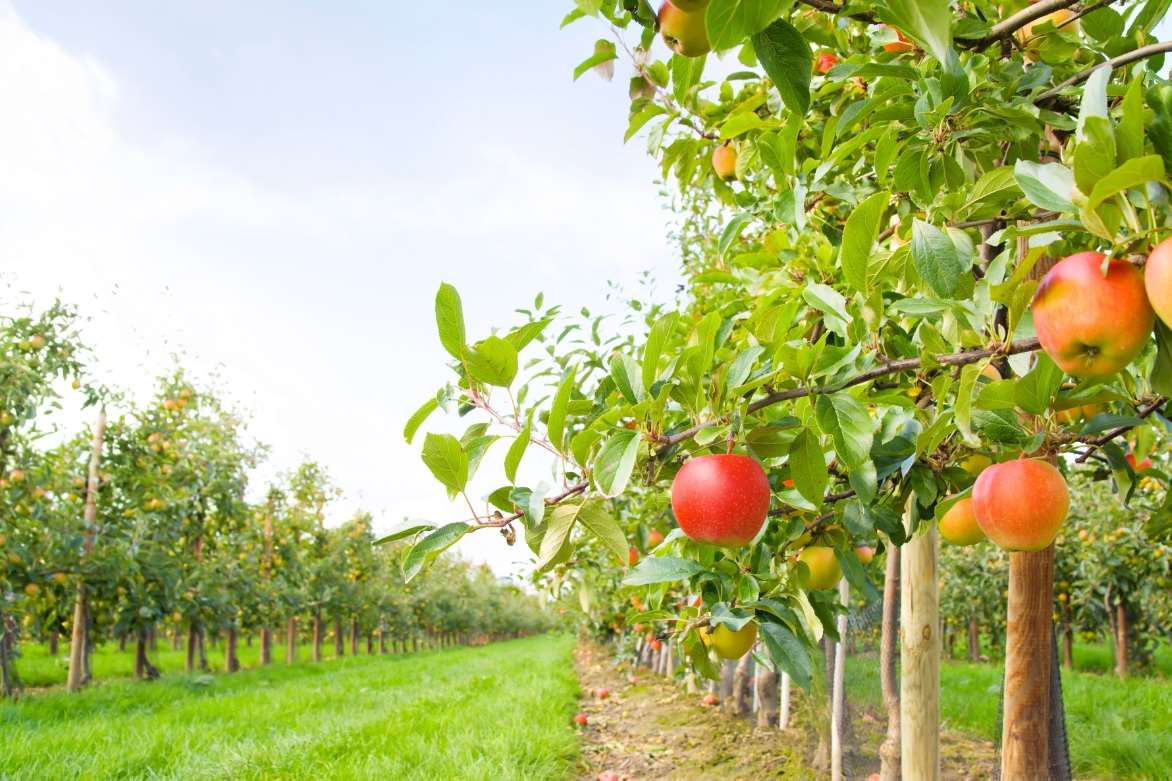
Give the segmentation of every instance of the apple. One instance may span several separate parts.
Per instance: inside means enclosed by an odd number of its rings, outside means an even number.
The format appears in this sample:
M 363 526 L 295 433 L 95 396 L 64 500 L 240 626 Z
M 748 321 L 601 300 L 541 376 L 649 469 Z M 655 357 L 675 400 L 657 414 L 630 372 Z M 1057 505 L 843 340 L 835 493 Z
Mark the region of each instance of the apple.
M 1069 510 L 1069 494 L 1066 482 L 1057 468 L 1046 462 L 1023 457 L 991 466 L 982 472 L 974 484 L 972 493 L 973 509 L 977 523 L 986 536 L 1000 547 L 1012 551 L 1039 551 L 1051 545 Z
M 704 9 L 686 10 L 670 0 L 665 0 L 658 13 L 659 29 L 667 46 L 678 54 L 687 57 L 699 57 L 710 51 L 711 47 L 706 28 Z M 695 3 L 684 2 L 685 7 Z
M 698 542 L 728 547 L 738 547 L 750 544 L 764 525 L 770 502 L 770 486 L 762 467 L 750 457 L 736 454 L 718 454 L 695 457 L 685 463 L 673 480 L 671 491 L 672 508 L 681 529 L 690 538 Z
M 581 713 L 577 713 L 574 717 L 574 722 L 579 726 L 586 726 L 588 723 L 588 718 L 585 714 Z
M 32 350 L 40 350 L 45 346 L 47 342 L 45 337 L 40 334 L 33 334 L 28 340 L 29 345 Z
M 636 548 L 633 546 L 629 548 L 628 557 L 629 566 L 635 566 L 639 559 L 639 554 Z
M 867 564 L 873 561 L 876 551 L 874 547 L 870 546 L 858 546 L 854 548 L 856 555 L 863 564 Z
M 896 30 L 897 40 L 883 45 L 885 51 L 893 53 L 900 53 L 912 51 L 914 46 L 900 30 Z
M 39 594 L 40 588 L 36 583 L 28 583 L 24 588 L 26 595 L 31 598 L 35 598 Z
M 715 149 L 712 155 L 712 163 L 713 169 L 719 178 L 728 181 L 736 178 L 736 171 L 737 153 L 735 147 L 727 143 L 719 146 Z
M 707 706 L 713 706 L 717 705 L 719 701 L 715 694 L 710 693 L 705 695 L 702 699 L 702 705 Z
M 672 0 L 673 4 L 682 11 L 692 12 L 704 9 L 708 6 L 710 0 Z
M 966 497 L 953 504 L 941 518 L 938 525 L 940 535 L 945 541 L 958 546 L 966 546 L 975 544 L 984 540 L 986 536 L 978 524 L 973 509 L 973 501 L 971 497 Z
M 1102 404 L 1093 403 L 1068 408 L 1056 411 L 1055 417 L 1058 422 L 1067 425 L 1090 419 L 1106 410 L 1106 406 Z
M 650 549 L 654 549 L 663 542 L 664 536 L 660 531 L 652 529 L 648 534 L 648 546 Z
M 798 556 L 798 560 L 807 566 L 810 572 L 802 581 L 802 587 L 812 591 L 820 591 L 837 586 L 839 581 L 842 577 L 842 568 L 834 554 L 834 549 L 823 545 L 807 545 Z
M 621 778 L 617 772 L 608 770 L 599 774 L 598 781 L 621 781 Z
M 726 659 L 739 659 L 751 649 L 757 638 L 757 627 L 755 622 L 751 621 L 739 630 L 735 631 L 730 630 L 723 625 L 717 625 L 714 630 L 701 629 L 701 636 L 705 643 L 713 649 L 719 657 Z
M 598 699 L 606 700 L 609 696 L 609 692 L 607 688 L 602 688 L 597 691 L 597 695 Z
M 1048 271 L 1037 289 L 1032 304 L 1034 326 L 1043 349 L 1064 372 L 1076 377 L 1109 377 L 1127 366 L 1143 349 L 1153 328 L 1154 314 L 1144 288 L 1144 275 L 1137 267 L 1125 261 L 1112 258 L 1104 275 L 1101 270 L 1105 256 L 1096 252 L 1081 252 L 1063 259 Z
M 1131 467 L 1133 471 L 1141 471 L 1152 467 L 1153 463 L 1150 458 L 1146 458 L 1137 465 L 1136 457 L 1134 453 L 1128 453 L 1125 458 L 1128 463 Z
M 980 375 L 989 379 L 992 381 L 999 381 L 1003 379 L 1000 372 L 994 364 L 988 363 L 981 370 Z
M 815 64 L 815 68 L 818 73 L 824 75 L 830 71 L 840 61 L 834 53 L 824 52 L 817 57 Z
M 1033 41 L 1033 46 L 1029 45 L 1032 39 L 1036 38 L 1035 29 L 1047 24 L 1051 25 L 1056 29 L 1060 28 L 1064 31 L 1075 30 L 1079 29 L 1079 23 L 1077 19 L 1070 23 L 1066 24 L 1074 14 L 1070 9 L 1062 8 L 1032 21 L 1020 28 L 1015 34 L 1019 43 L 1028 48 L 1036 48 L 1038 41 Z M 1037 35 L 1044 35 L 1055 30 L 1048 30 Z
M 1166 239 L 1155 247 L 1148 258 L 1144 270 L 1144 282 L 1148 299 L 1151 306 L 1164 324 L 1172 328 L 1172 239 Z

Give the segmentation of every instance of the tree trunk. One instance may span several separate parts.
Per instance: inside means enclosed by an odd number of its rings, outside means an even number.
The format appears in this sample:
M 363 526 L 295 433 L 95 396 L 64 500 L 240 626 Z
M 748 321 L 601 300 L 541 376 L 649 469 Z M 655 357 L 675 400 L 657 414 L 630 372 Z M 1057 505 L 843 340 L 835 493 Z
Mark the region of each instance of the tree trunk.
M 351 656 L 357 656 L 359 652 L 359 646 L 360 630 L 358 618 L 353 618 L 351 624 L 351 631 L 350 635 L 351 641 Z
M 973 662 L 979 661 L 979 626 L 976 614 L 970 614 L 968 622 L 967 647 L 967 655 L 968 661 Z
M 901 722 L 901 757 L 903 778 L 919 781 L 937 781 L 940 777 L 939 730 L 939 692 L 940 640 L 938 631 L 937 534 L 935 524 L 929 523 L 926 531 L 905 544 L 901 553 L 901 690 L 900 694 Z
M 778 721 L 779 698 L 778 683 L 778 674 L 768 669 L 763 665 L 758 665 L 755 683 L 755 691 L 757 704 L 756 719 L 756 726 L 764 728 L 773 727 Z
M 48 633 L 48 650 L 49 656 L 54 658 L 58 655 L 59 641 L 59 633 L 55 628 Z
M 1062 622 L 1063 638 L 1063 664 L 1069 670 L 1074 670 L 1073 649 L 1073 631 L 1070 619 L 1070 608 L 1068 603 L 1063 606 Z
M 237 654 L 238 634 L 236 627 L 230 627 L 227 631 L 227 637 L 225 645 L 225 672 L 232 673 L 239 671 L 240 665 Z
M 88 611 L 86 587 L 84 581 L 79 581 L 75 602 L 71 632 L 70 661 L 67 677 L 67 690 L 77 692 L 88 678 Z M 106 412 L 102 410 L 99 414 L 92 436 L 83 516 L 84 536 L 82 560 L 88 557 L 93 548 L 97 523 L 97 496 L 100 486 L 99 474 L 104 436 L 107 422 Z
M 845 703 L 845 668 L 847 628 L 848 615 L 844 613 L 839 615 L 836 620 L 839 639 L 834 645 L 835 649 L 831 700 L 831 781 L 842 781 L 844 772 L 843 763 L 845 725 L 847 721 Z M 844 577 L 839 581 L 839 597 L 842 604 L 849 607 L 849 585 Z
M 186 672 L 191 673 L 195 671 L 196 665 L 198 634 L 195 622 L 190 622 L 188 628 L 186 647 Z
M 285 664 L 297 664 L 297 616 L 289 616 L 289 620 L 285 622 Z
M 14 664 L 14 654 L 13 650 L 17 629 L 17 622 L 11 617 L 6 615 L 0 609 L 0 690 L 5 697 L 12 697 L 21 687 L 19 677 Z M 4 603 L 0 601 L 0 608 Z
M 266 626 L 261 629 L 260 636 L 260 662 L 261 666 L 270 664 L 272 660 L 272 634 L 270 628 Z
M 783 672 L 781 676 L 781 684 L 779 714 L 778 724 L 780 729 L 784 730 L 789 728 L 789 724 L 791 712 L 791 704 L 792 682 L 789 674 Z
M 374 651 L 374 633 L 366 633 L 366 653 L 368 656 L 373 655 Z
M 159 676 L 159 671 L 149 660 L 147 654 L 147 640 L 146 633 L 141 630 L 137 633 L 136 644 L 135 663 L 134 674 L 135 678 L 141 680 L 156 680 Z
M 1007 618 L 1004 701 L 1002 737 L 1001 781 L 1036 781 L 1049 778 L 1049 740 L 1051 725 L 1051 701 L 1052 611 L 1055 550 L 1052 544 L 1041 552 L 1010 552 L 1009 592 Z
M 313 627 L 313 653 L 312 658 L 314 662 L 322 662 L 323 625 L 320 608 L 314 612 Z
M 345 656 L 345 644 L 342 626 L 342 620 L 339 618 L 334 621 L 335 658 L 341 658 Z
M 378 631 L 378 646 L 380 655 L 384 655 L 387 653 L 386 636 L 385 630 L 380 628 Z
M 179 627 L 175 627 L 172 632 L 172 651 L 180 651 L 182 647 L 182 634 Z
M 1129 628 L 1125 605 L 1121 596 L 1117 594 L 1115 609 L 1115 673 L 1120 678 L 1126 678 L 1128 674 L 1128 644 Z
M 879 759 L 882 764 L 879 770 L 879 781 L 899 781 L 899 751 L 900 747 L 899 726 L 899 681 L 895 673 L 896 651 L 896 638 L 899 633 L 899 545 L 887 545 L 887 561 L 883 579 L 883 624 L 879 640 L 879 668 L 880 684 L 883 691 L 883 706 L 887 713 L 887 733 L 879 747 Z
M 733 675 L 732 694 L 730 702 L 731 710 L 734 715 L 743 715 L 751 711 L 751 677 L 750 669 L 752 662 L 752 653 L 747 653 L 737 661 Z

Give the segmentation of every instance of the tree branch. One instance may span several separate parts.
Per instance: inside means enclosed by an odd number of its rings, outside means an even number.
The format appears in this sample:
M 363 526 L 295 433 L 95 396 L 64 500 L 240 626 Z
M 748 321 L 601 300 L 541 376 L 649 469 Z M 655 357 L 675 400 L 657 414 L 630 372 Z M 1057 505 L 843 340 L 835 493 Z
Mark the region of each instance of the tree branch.
M 1082 71 L 1069 78 L 1053 88 L 1042 93 L 1034 100 L 1035 104 L 1044 102 L 1059 96 L 1062 90 L 1087 80 L 1098 68 L 1107 67 L 1113 69 L 1127 65 L 1140 60 L 1155 56 L 1172 50 L 1172 41 L 1147 45 Z
M 1095 452 L 1100 447 L 1133 429 L 1135 425 L 1116 427 L 1098 436 L 1078 440 L 1091 446 L 1075 459 L 1077 464 L 1085 463 Z M 1168 399 L 1164 397 L 1160 397 L 1140 408 L 1137 412 L 1137 417 L 1142 420 L 1161 409 Z
M 836 15 L 842 14 L 845 6 L 832 2 L 832 0 L 799 0 L 803 4 L 829 14 Z M 877 20 L 875 16 L 868 12 L 857 12 L 846 15 L 850 18 L 874 24 Z
M 981 50 L 995 43 L 1009 38 L 1018 30 L 1032 22 L 1058 10 L 1064 9 L 1077 4 L 1080 0 L 1040 0 L 1035 2 L 1004 20 L 994 25 L 986 36 L 966 44 L 971 48 Z
M 748 412 L 753 413 L 783 401 L 831 393 L 871 381 L 881 377 L 920 369 L 924 360 L 916 357 L 887 362 L 840 383 L 821 386 L 803 386 L 771 393 L 749 405 Z M 1014 341 L 1007 345 L 935 356 L 934 363 L 952 366 L 963 366 L 991 356 L 1011 355 L 1039 350 L 1040 344 L 1037 338 Z M 728 420 L 723 418 L 695 425 L 672 435 L 658 438 L 660 445 L 655 454 L 661 455 L 673 446 L 687 440 L 705 427 L 724 424 Z

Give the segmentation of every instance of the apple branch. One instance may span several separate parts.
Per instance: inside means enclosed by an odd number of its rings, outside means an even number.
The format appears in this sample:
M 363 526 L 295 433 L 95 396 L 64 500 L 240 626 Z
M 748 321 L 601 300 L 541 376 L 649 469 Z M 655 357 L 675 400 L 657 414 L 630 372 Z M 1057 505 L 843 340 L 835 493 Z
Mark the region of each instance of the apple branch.
M 799 0 L 803 4 L 832 15 L 841 15 L 845 9 L 845 6 L 832 2 L 832 0 Z M 868 12 L 854 12 L 846 15 L 850 18 L 869 23 L 875 23 L 877 20 L 873 14 Z
M 925 361 L 919 358 L 909 358 L 887 362 L 842 382 L 829 385 L 805 386 L 773 392 L 751 403 L 747 409 L 750 414 L 783 401 L 818 395 L 829 394 L 887 376 L 920 369 Z M 1037 338 L 1014 340 L 1006 345 L 935 356 L 933 361 L 939 364 L 958 367 L 977 362 L 990 356 L 1005 356 L 1035 351 L 1041 348 Z M 656 439 L 660 446 L 655 453 L 660 457 L 673 446 L 685 441 L 706 427 L 728 423 L 727 417 L 698 424 L 669 436 L 661 436 Z
M 1096 450 L 1111 441 L 1131 430 L 1139 424 L 1116 427 L 1098 436 L 1076 439 L 1091 446 L 1075 459 L 1075 463 L 1084 463 L 1095 454 Z M 1168 399 L 1164 397 L 1159 397 L 1138 409 L 1136 417 L 1143 420 L 1161 409 Z
M 1141 60 L 1155 56 L 1172 50 L 1172 42 L 1161 42 L 1144 46 L 1122 55 L 1084 70 L 1067 79 L 1053 88 L 1042 93 L 1035 99 L 1033 103 L 1041 103 L 1058 97 L 1063 90 L 1087 80 L 1098 68 L 1107 67 L 1113 70 Z
M 987 35 L 974 41 L 964 44 L 976 50 L 982 50 L 998 42 L 1009 38 L 1018 30 L 1033 22 L 1058 10 L 1064 9 L 1077 4 L 1080 0 L 1039 0 L 993 26 Z

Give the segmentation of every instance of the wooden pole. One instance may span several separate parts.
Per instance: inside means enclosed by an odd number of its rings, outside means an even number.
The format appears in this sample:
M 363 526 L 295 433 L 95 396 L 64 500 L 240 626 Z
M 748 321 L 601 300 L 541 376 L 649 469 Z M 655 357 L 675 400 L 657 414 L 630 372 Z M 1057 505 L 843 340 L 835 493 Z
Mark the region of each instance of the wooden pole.
M 831 781 L 843 781 L 843 723 L 845 699 L 844 685 L 845 681 L 845 658 L 847 623 L 847 616 L 844 612 L 838 616 L 836 620 L 839 639 L 835 645 L 834 664 L 832 688 L 831 717 Z M 839 583 L 839 597 L 843 605 L 849 607 L 849 585 L 844 577 Z
M 791 679 L 788 673 L 782 672 L 781 679 L 779 728 L 783 730 L 789 728 L 791 697 Z
M 880 781 L 900 781 L 900 754 L 901 742 L 899 685 L 896 667 L 898 653 L 896 639 L 898 630 L 900 599 L 899 593 L 900 559 L 900 546 L 888 545 L 886 552 L 883 610 L 880 646 L 880 665 L 882 697 L 887 716 L 887 734 L 879 749 L 881 762 Z
M 100 472 L 101 454 L 107 422 L 107 415 L 103 409 L 99 414 L 96 424 L 92 433 L 91 450 L 88 468 L 88 477 L 83 516 L 84 526 L 83 561 L 93 549 L 97 523 L 97 496 L 100 486 Z M 87 623 L 88 617 L 87 595 L 84 580 L 78 586 L 72 624 L 69 667 L 67 677 L 67 689 L 71 692 L 79 691 L 84 681 L 85 659 L 88 641 Z
M 1001 768 L 1001 781 L 1036 781 L 1049 778 L 1049 741 L 1051 708 L 1052 606 L 1055 549 L 1052 544 L 1041 552 L 1010 552 L 1009 591 L 1006 636 L 1006 656 Z
M 901 554 L 901 623 L 900 632 L 902 671 L 901 680 L 901 750 L 902 778 L 906 781 L 938 781 L 940 776 L 939 731 L 939 672 L 941 651 L 939 632 L 937 569 L 937 532 L 934 524 L 929 523 L 926 530 L 903 546 Z M 909 522 L 914 508 L 909 510 Z

